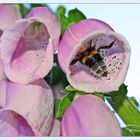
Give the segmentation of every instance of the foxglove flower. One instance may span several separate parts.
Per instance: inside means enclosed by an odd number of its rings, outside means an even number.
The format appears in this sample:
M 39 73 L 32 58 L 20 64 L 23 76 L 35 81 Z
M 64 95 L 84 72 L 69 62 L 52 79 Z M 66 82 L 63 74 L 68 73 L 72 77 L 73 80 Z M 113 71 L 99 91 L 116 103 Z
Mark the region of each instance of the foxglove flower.
M 2 33 L 11 26 L 12 26 L 13 23 L 17 20 L 21 18 L 20 12 L 19 11 L 14 5 L 2 4 L 0 6 L 0 18 L 1 16 L 0 25 L 0 38 L 2 34 Z M 3 64 L 0 58 L 0 79 L 5 79 L 5 75 L 3 69 Z
M 96 91 L 101 92 L 109 92 L 114 90 L 118 90 L 119 86 L 124 82 L 127 72 L 129 63 L 130 55 L 130 50 L 129 45 L 125 38 L 121 35 L 117 33 L 106 23 L 102 21 L 95 19 L 90 19 L 88 20 L 83 20 L 77 23 L 78 24 L 71 25 L 65 33 L 63 37 L 60 42 L 58 49 L 58 55 L 59 63 L 66 75 L 68 80 L 73 87 L 77 89 L 82 91 L 91 93 Z
M 61 135 L 64 136 L 121 136 L 121 129 L 114 114 L 104 102 L 103 100 L 96 96 L 92 95 L 83 95 L 74 100 L 71 105 L 66 111 L 62 119 L 61 126 Z
M 25 19 L 23 19 L 16 21 L 14 25 L 10 26 L 9 30 L 5 30 L 3 34 L 2 34 L 0 46 L 1 50 L 1 55 L 2 61 L 4 64 L 4 70 L 6 74 L 7 77 L 12 81 L 20 83 L 25 84 L 29 83 L 37 79 L 45 77 L 52 67 L 53 65 L 53 55 L 57 47 L 59 39 L 60 31 L 60 26 L 58 21 L 54 14 L 46 7 L 39 7 L 35 8 L 32 8 L 32 9 Z
M 17 6 L 6 4 L 0 4 L 0 18 L 1 16 L 0 25 L 0 35 L 1 35 L 3 31 L 10 27 L 15 21 L 21 18 L 21 15 L 19 11 L 16 7 Z
M 45 136 L 50 135 L 53 123 L 53 95 L 51 89 L 43 79 L 42 79 L 35 81 L 30 84 L 26 85 L 24 85 L 7 81 L 4 82 L 7 82 L 5 96 L 3 96 L 3 107 L 0 111 L 0 136 L 33 136 L 31 135 L 40 136 Z

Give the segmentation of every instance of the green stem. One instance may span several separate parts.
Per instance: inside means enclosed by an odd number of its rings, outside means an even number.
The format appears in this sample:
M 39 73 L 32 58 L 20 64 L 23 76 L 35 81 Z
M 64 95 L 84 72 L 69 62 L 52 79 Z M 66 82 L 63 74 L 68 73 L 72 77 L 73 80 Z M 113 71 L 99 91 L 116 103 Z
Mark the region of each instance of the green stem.
M 140 125 L 140 111 L 138 109 L 131 100 L 127 97 L 125 97 L 121 104 L 118 106 L 114 103 L 113 102 L 111 99 L 112 98 L 107 98 L 107 100 L 118 114 L 124 122 L 126 125 L 131 125 L 129 124 L 134 125 Z

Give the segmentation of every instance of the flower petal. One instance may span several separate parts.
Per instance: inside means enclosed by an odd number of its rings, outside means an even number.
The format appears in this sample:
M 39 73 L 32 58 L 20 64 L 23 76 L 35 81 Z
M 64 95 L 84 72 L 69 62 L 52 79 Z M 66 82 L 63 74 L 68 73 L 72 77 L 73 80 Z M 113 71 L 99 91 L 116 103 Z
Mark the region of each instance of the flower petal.
M 54 120 L 53 127 L 49 136 L 55 137 L 60 136 L 60 121 L 55 119 Z
M 5 30 L 10 26 L 17 20 L 21 18 L 21 16 L 19 10 L 16 8 L 17 7 L 11 4 L 0 4 L 0 18 L 1 16 L 0 25 L 0 30 L 3 31 Z
M 21 16 L 19 10 L 15 7 L 17 6 L 5 4 L 0 4 L 0 18 L 1 16 L 0 25 L 0 38 L 2 34 L 4 30 L 5 30 L 11 26 L 15 21 L 21 18 Z M 5 79 L 5 76 L 3 66 L 1 59 L 0 57 L 0 80 L 3 79 Z
M 130 50 L 129 45 L 126 39 L 121 35 L 117 33 L 115 33 L 111 27 L 102 21 L 93 19 L 89 19 L 91 20 L 83 20 L 79 22 L 76 24 L 70 26 L 69 28 L 65 33 L 61 41 L 60 42 L 58 49 L 58 57 L 59 63 L 61 67 L 66 74 L 68 80 L 73 87 L 77 89 L 85 92 L 92 93 L 96 91 L 106 93 L 104 92 L 109 92 L 114 90 L 118 90 L 119 86 L 124 82 L 127 72 L 129 64 L 130 54 Z M 95 58 L 95 55 L 91 55 L 87 54 L 84 56 L 79 57 L 81 53 L 79 53 L 82 47 L 83 48 L 88 48 L 88 46 L 95 50 L 97 54 L 99 54 L 101 58 L 101 60 L 98 59 L 100 58 Z M 113 45 L 109 48 L 104 48 L 100 48 L 104 46 L 109 46 L 113 41 Z M 90 57 L 92 61 L 93 62 L 89 62 L 90 66 L 89 65 L 85 63 Z M 77 60 L 75 59 L 78 57 L 78 61 L 76 63 L 72 64 L 73 60 Z M 100 74 L 105 74 L 103 73 L 107 73 L 105 77 Z M 96 65 L 92 64 L 95 60 L 96 60 Z M 89 51 L 85 53 L 91 53 L 91 51 Z M 85 57 L 85 62 L 81 62 L 83 61 Z M 100 61 L 102 64 L 97 63 Z M 103 68 L 104 65 L 104 70 Z
M 53 115 L 53 96 L 52 92 L 50 88 L 47 84 L 43 79 L 40 79 L 40 80 L 32 82 L 31 84 L 27 85 L 25 85 L 14 83 L 9 82 L 7 90 L 6 106 L 1 111 L 2 115 L 5 111 L 11 112 L 15 112 L 12 114 L 17 114 L 15 115 L 14 115 L 14 119 L 16 119 L 17 127 L 21 126 L 20 129 L 21 132 L 20 135 L 24 135 L 24 124 L 23 126 L 24 121 L 22 120 L 25 120 L 33 131 L 34 135 L 39 136 L 44 136 L 49 135 L 50 132 L 52 127 Z M 5 120 L 5 122 L 12 126 L 15 124 L 11 124 L 7 121 L 10 119 Z M 7 115 L 8 119 L 10 116 Z M 20 115 L 21 117 L 21 118 L 19 117 Z
M 99 97 L 91 95 L 85 95 L 78 97 L 78 99 L 74 100 L 70 107 L 67 110 L 64 115 L 62 119 L 61 128 L 61 135 L 64 136 L 121 136 L 121 130 L 119 125 L 114 115 L 109 108 Z
M 6 80 L 0 80 L 0 108 L 1 108 L 5 107 L 6 103 L 6 94 L 8 85 L 8 81 Z
M 0 136 L 32 136 L 34 135 L 31 128 L 23 117 L 11 111 L 5 110 L 7 111 L 0 111 Z
M 53 55 L 57 47 L 59 39 L 60 31 L 60 26 L 58 21 L 54 14 L 46 7 L 39 7 L 37 8 L 33 8 L 26 18 L 18 21 L 2 34 L 0 46 L 1 48 L 1 57 L 4 64 L 4 67 L 6 75 L 10 80 L 15 82 L 27 84 L 37 79 L 45 77 L 52 67 L 53 65 Z

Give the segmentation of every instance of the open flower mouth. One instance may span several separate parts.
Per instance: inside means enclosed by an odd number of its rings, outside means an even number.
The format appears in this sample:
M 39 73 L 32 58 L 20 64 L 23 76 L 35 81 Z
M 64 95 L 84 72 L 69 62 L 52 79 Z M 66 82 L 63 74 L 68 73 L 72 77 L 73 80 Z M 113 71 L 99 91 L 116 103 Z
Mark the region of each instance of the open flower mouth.
M 40 66 L 40 64 L 44 63 L 45 61 L 46 50 L 49 42 L 49 38 L 50 38 L 49 34 L 45 26 L 41 23 L 37 22 L 32 22 L 21 37 L 19 41 L 18 42 L 17 47 L 15 51 L 12 56 L 11 63 L 15 70 L 19 70 L 25 72 L 32 72 Z M 30 76 L 27 77 L 30 78 Z
M 76 53 L 76 54 L 73 58 L 70 64 L 71 64 L 70 67 L 71 75 L 75 75 L 80 71 L 84 71 L 87 75 L 91 77 L 95 80 L 99 82 L 103 80 L 107 80 L 108 81 L 115 77 L 118 73 L 120 68 L 121 69 L 122 68 L 124 60 L 124 56 L 123 54 L 125 50 L 124 51 L 123 45 L 124 45 L 122 41 L 116 36 L 113 34 L 108 35 L 104 33 L 99 33 L 96 35 L 93 36 L 95 37 L 91 37 L 82 42 L 78 48 L 79 48 Z
M 12 81 L 17 82 L 24 84 L 30 83 L 31 82 L 40 78 L 44 78 L 51 69 L 53 65 L 53 55 L 57 47 L 59 39 L 60 31 L 60 25 L 54 14 L 47 8 L 45 7 L 42 7 L 38 8 L 33 8 L 24 19 L 17 20 L 15 23 L 6 30 L 4 32 L 1 37 L 1 57 L 2 61 L 4 64 L 5 73 L 8 78 Z

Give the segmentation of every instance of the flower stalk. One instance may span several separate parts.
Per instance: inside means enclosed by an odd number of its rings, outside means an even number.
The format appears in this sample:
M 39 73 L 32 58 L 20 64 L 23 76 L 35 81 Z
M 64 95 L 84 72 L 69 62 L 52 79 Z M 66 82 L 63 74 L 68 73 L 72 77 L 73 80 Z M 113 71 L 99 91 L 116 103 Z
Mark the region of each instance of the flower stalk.
M 114 103 L 111 98 L 106 98 L 107 100 L 113 108 L 118 114 L 124 122 L 126 125 L 140 125 L 140 112 L 136 106 L 129 98 L 129 97 L 126 96 L 122 101 L 120 105 L 119 106 Z

